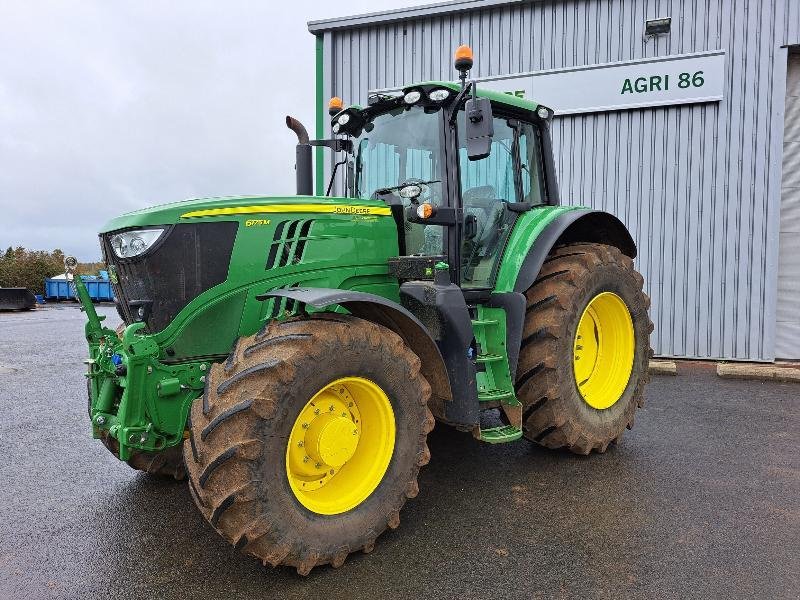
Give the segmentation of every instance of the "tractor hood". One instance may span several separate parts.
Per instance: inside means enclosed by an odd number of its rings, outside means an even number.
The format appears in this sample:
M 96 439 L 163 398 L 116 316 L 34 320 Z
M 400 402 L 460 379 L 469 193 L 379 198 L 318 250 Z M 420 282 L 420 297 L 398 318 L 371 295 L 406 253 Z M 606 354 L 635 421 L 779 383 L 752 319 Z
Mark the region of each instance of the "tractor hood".
M 193 199 L 150 207 L 121 215 L 108 221 L 100 230 L 100 234 L 124 229 L 171 224 L 193 221 L 199 218 L 223 217 L 280 213 L 321 213 L 377 215 L 390 215 L 390 208 L 381 201 L 334 197 L 296 196 L 266 197 L 262 196 L 240 196 Z

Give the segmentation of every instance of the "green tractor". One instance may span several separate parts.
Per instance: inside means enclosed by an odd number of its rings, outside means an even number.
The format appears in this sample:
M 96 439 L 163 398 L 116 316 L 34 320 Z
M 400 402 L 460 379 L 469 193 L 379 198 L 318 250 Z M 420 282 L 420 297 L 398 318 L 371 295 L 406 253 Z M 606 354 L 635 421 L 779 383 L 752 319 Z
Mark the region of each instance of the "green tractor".
M 232 544 L 266 564 L 294 566 L 302 575 L 319 565 L 341 566 L 351 551 L 371 551 L 383 530 L 398 527 L 404 502 L 418 494 L 417 472 L 431 459 L 426 439 L 437 420 L 491 444 L 525 440 L 582 454 L 603 452 L 633 425 L 635 409 L 643 404 L 652 330 L 642 276 L 634 270 L 635 244 L 622 222 L 608 213 L 560 204 L 549 135 L 551 109 L 511 95 L 482 90 L 466 78 L 473 58 L 464 46 L 455 55 L 461 83 L 429 82 L 371 95 L 367 107 L 331 105 L 333 140 L 310 140 L 303 126 L 290 117 L 286 124 L 297 133 L 297 196 L 216 198 L 184 201 L 141 210 L 110 220 L 99 236 L 124 325 L 115 331 L 103 326 L 79 277 L 74 280 L 87 317 L 89 412 L 94 434 L 116 456 L 138 470 L 188 479 L 192 497 L 208 522 Z M 312 196 L 312 147 L 325 146 L 340 155 L 341 197 Z

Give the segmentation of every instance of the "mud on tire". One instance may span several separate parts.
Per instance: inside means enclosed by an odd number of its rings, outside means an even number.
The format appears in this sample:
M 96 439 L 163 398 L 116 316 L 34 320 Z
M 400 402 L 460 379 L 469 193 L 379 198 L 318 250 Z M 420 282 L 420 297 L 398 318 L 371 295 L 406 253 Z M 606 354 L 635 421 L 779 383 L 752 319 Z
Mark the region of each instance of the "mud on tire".
M 321 314 L 309 318 L 270 324 L 257 335 L 239 339 L 225 363 L 214 365 L 208 375 L 204 396 L 192 405 L 189 436 L 184 448 L 192 497 L 208 522 L 233 545 L 266 564 L 294 566 L 304 576 L 316 565 L 341 566 L 351 551 L 371 552 L 377 538 L 387 527 L 397 528 L 402 504 L 418 494 L 417 473 L 431 458 L 425 439 L 435 423 L 427 405 L 431 388 L 420 373 L 420 360 L 395 333 L 377 325 L 347 315 Z M 349 376 L 365 377 L 378 384 L 390 398 L 396 422 L 395 448 L 386 473 L 373 494 L 352 510 L 336 515 L 314 514 L 301 505 L 290 488 L 286 471 L 287 438 L 298 414 L 313 395 L 334 380 Z
M 159 477 L 172 478 L 178 481 L 184 480 L 186 476 L 183 457 L 183 446 L 179 445 L 159 452 L 139 452 L 132 455 L 126 463 L 134 469 Z
M 523 433 L 526 438 L 549 448 L 565 448 L 575 453 L 604 452 L 610 443 L 618 441 L 625 429 L 633 426 L 635 410 L 644 404 L 644 389 L 648 379 L 648 365 L 652 352 L 649 345 L 649 337 L 653 327 L 648 315 L 650 300 L 642 290 L 643 278 L 634 268 L 632 260 L 614 247 L 600 244 L 576 243 L 555 248 L 546 260 L 537 280 L 526 292 L 527 309 L 516 384 L 518 397 L 523 404 Z M 633 368 L 626 388 L 619 400 L 612 406 L 603 410 L 592 408 L 580 395 L 573 374 L 573 343 L 577 327 L 584 309 L 593 297 L 604 291 L 614 292 L 625 302 L 632 317 L 635 339 Z
M 177 481 L 183 481 L 186 476 L 183 457 L 183 444 L 156 453 L 152 452 L 136 452 L 125 462 L 133 469 L 145 472 L 156 477 L 171 478 Z M 116 457 L 119 453 L 119 446 L 117 440 L 105 434 L 101 439 L 104 446 Z

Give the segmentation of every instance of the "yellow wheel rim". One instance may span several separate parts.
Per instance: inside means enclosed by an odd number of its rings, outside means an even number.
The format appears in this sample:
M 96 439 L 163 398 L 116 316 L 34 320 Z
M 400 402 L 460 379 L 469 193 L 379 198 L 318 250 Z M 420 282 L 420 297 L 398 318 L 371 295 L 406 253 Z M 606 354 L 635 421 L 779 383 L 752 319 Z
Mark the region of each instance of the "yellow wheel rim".
M 635 336 L 631 315 L 624 301 L 616 294 L 609 292 L 603 292 L 594 297 L 588 304 L 583 313 L 579 322 L 574 341 L 573 364 L 575 380 L 583 400 L 593 408 L 601 410 L 611 407 L 619 400 L 626 388 L 632 371 L 635 348 Z
M 295 496 L 304 507 L 315 513 L 329 515 L 342 513 L 354 508 L 368 498 L 382 480 L 393 454 L 396 432 L 394 414 L 390 400 L 380 386 L 369 380 L 358 377 L 348 377 L 334 381 L 316 393 L 300 412 L 292 428 L 286 449 L 286 468 L 289 484 Z

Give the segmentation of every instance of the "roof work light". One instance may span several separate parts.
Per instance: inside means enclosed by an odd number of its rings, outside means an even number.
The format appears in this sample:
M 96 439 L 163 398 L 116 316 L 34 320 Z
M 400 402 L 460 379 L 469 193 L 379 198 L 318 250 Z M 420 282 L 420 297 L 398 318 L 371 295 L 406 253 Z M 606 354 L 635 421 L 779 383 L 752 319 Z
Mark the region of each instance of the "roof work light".
M 473 65 L 473 50 L 467 45 L 461 45 L 456 49 L 454 57 L 455 59 L 455 66 L 458 71 L 469 71 Z

